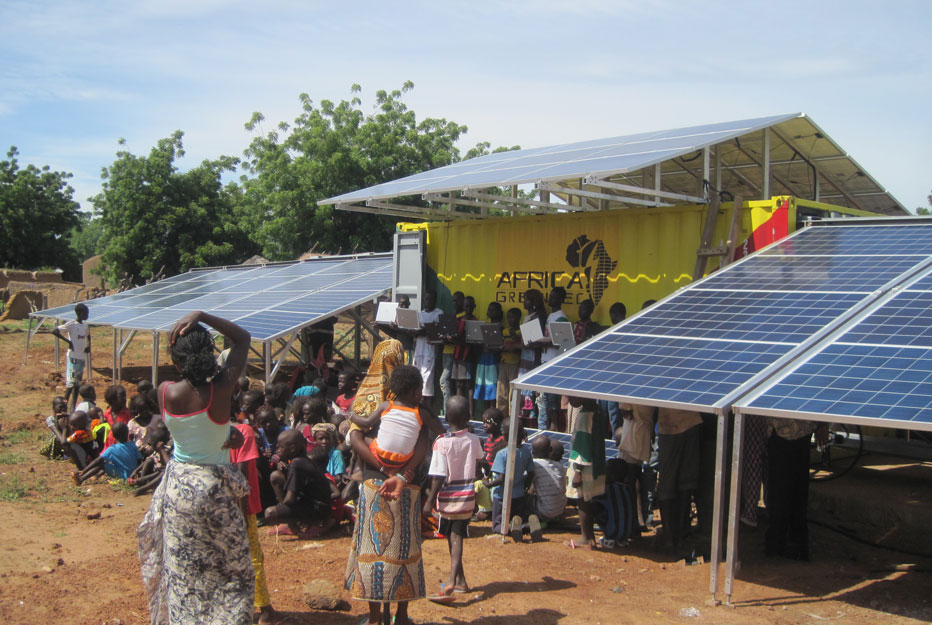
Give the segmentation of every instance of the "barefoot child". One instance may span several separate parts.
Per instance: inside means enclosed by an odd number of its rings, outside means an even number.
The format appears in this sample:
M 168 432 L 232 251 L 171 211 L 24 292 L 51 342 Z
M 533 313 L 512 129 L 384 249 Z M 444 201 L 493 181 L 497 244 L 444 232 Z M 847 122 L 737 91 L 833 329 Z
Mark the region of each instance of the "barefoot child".
M 279 470 L 272 473 L 271 480 L 278 501 L 276 505 L 265 508 L 264 517 L 267 523 L 280 525 L 272 529 L 270 533 L 281 535 L 293 535 L 305 538 L 310 538 L 317 535 L 314 531 L 302 532 L 302 526 L 324 521 L 330 516 L 330 502 L 331 486 L 322 468 L 308 457 L 305 438 L 298 430 L 290 429 L 281 433 L 278 439 L 278 453 L 283 464 L 287 464 L 286 472 Z
M 65 399 L 66 403 L 70 400 L 76 409 L 78 384 L 83 377 L 87 356 L 90 352 L 91 347 L 89 331 L 89 327 L 86 322 L 88 318 L 88 307 L 82 303 L 78 303 L 75 307 L 76 320 L 70 321 L 56 328 L 51 332 L 54 336 L 66 342 L 69 348 L 67 354 L 66 388 Z
M 602 433 L 606 431 L 606 418 L 597 407 L 596 400 L 588 398 L 569 397 L 571 406 L 581 409 L 576 419 L 572 436 L 566 492 L 567 498 L 577 500 L 582 544 L 591 549 L 596 549 L 592 511 L 592 498 L 605 493 L 605 447 Z
M 462 561 L 464 539 L 468 534 L 468 524 L 474 508 L 476 495 L 473 486 L 483 454 L 480 438 L 468 431 L 468 401 L 463 396 L 453 396 L 448 400 L 445 411 L 450 433 L 435 440 L 429 471 L 431 482 L 423 511 L 425 516 L 429 516 L 435 507 L 440 516 L 439 532 L 447 537 L 451 563 L 450 575 L 438 592 L 428 596 L 429 600 L 441 603 L 451 603 L 455 593 L 469 592 Z
M 71 473 L 76 485 L 80 485 L 87 479 L 105 474 L 111 477 L 122 479 L 128 478 L 141 462 L 141 455 L 134 442 L 128 440 L 128 429 L 126 424 L 118 421 L 110 428 L 116 442 L 104 450 L 99 457 L 93 460 L 79 473 Z
M 67 403 L 64 397 L 60 396 L 56 396 L 52 401 L 52 415 L 46 418 L 45 424 L 51 431 L 53 435 L 51 439 L 42 449 L 40 453 L 50 459 L 60 459 L 66 456 L 68 420 Z
M 108 405 L 108 409 L 104 412 L 103 416 L 107 423 L 110 427 L 110 431 L 106 438 L 104 448 L 108 448 L 117 442 L 113 434 L 112 429 L 116 422 L 120 422 L 125 424 L 129 424 L 133 417 L 127 406 L 126 389 L 120 385 L 111 385 L 105 390 L 104 397 Z
M 497 452 L 492 467 L 492 479 L 484 479 L 485 485 L 492 489 L 493 510 L 492 515 L 493 533 L 501 533 L 503 523 L 510 528 L 511 535 L 515 542 L 521 542 L 523 535 L 522 525 L 528 514 L 526 495 L 526 489 L 532 483 L 534 475 L 534 466 L 531 453 L 526 445 L 521 444 L 524 438 L 523 426 L 519 422 L 516 427 L 518 428 L 514 475 L 512 485 L 510 513 L 511 519 L 502 520 L 505 476 L 508 452 L 507 445 Z M 508 440 L 510 432 L 510 422 L 505 421 L 503 425 L 504 440 Z
M 90 461 L 98 457 L 99 453 L 99 446 L 91 429 L 89 423 L 88 415 L 82 411 L 75 411 L 68 417 L 67 432 L 67 438 L 62 442 L 66 453 L 75 464 L 78 470 L 83 470 Z
M 160 419 L 152 422 L 147 429 L 143 445 L 139 450 L 144 459 L 127 480 L 128 484 L 135 486 L 134 496 L 139 496 L 155 489 L 161 481 L 164 470 L 171 458 L 170 443 L 170 434 L 164 422 Z

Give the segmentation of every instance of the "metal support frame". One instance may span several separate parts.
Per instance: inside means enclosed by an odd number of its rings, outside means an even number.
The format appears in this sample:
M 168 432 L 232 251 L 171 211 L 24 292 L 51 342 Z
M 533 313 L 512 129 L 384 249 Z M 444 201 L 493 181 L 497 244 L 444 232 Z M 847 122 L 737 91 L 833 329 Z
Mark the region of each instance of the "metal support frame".
M 695 196 L 670 192 L 662 191 L 659 186 L 659 176 L 655 176 L 655 182 L 656 188 L 652 189 L 617 183 L 599 177 L 591 176 L 586 178 L 586 184 L 603 188 L 655 197 L 652 203 L 659 203 L 660 198 L 675 200 L 683 200 L 698 203 L 706 203 L 707 199 L 700 195 Z M 619 196 L 619 202 L 624 200 Z M 656 169 L 659 171 L 659 164 Z
M 721 563 L 723 525 L 724 509 L 724 494 L 723 490 L 726 466 L 726 447 L 729 423 L 727 413 L 723 412 L 717 415 L 718 426 L 716 438 L 715 483 L 713 506 L 713 521 L 711 542 L 710 583 L 710 591 L 714 600 L 718 590 L 719 571 Z
M 32 337 L 34 336 L 49 318 L 47 317 L 43 317 L 39 319 L 39 323 L 33 329 L 33 317 L 29 316 L 29 327 L 27 330 L 26 341 L 24 354 L 23 365 L 27 362 L 30 345 Z M 56 364 L 56 371 L 60 373 L 60 358 L 59 341 L 55 339 L 54 348 Z
M 92 334 L 92 326 L 88 325 L 88 335 L 87 340 L 89 348 L 86 355 L 86 361 L 87 379 L 88 383 L 91 383 L 93 379 L 93 374 L 92 353 L 93 349 Z
M 738 537 L 737 526 L 740 513 L 739 507 L 741 476 L 741 462 L 742 452 L 744 416 L 737 412 L 734 417 L 734 430 L 730 487 L 729 494 L 728 532 L 726 562 L 726 576 L 724 588 L 726 604 L 730 604 L 733 591 L 734 577 L 740 567 L 737 560 L 738 554 L 738 546 L 737 541 Z
M 381 334 L 378 329 L 369 324 L 366 320 L 362 318 L 359 307 L 355 310 L 347 311 L 347 314 L 352 318 L 373 336 L 377 340 L 381 340 Z
M 520 404 L 520 391 L 516 388 L 512 388 L 510 400 L 511 408 L 509 419 L 509 435 L 507 443 L 507 456 L 504 485 L 502 486 L 503 490 L 501 531 L 503 544 L 510 525 L 511 502 L 515 467 L 515 459 L 517 443 L 517 427 Z
M 771 196 L 771 167 L 770 163 L 771 141 L 770 128 L 764 128 L 763 133 L 763 152 L 762 175 L 763 179 L 761 200 L 769 200 Z
M 700 183 L 699 195 L 703 196 L 703 203 L 708 203 L 709 199 L 710 169 L 710 149 L 708 146 L 703 149 L 703 170 L 702 179 Z
M 158 331 L 153 331 L 153 349 L 152 356 L 153 354 L 152 365 L 152 382 L 155 387 L 158 387 L 158 366 L 159 344 L 159 340 L 160 336 Z
M 480 218 L 480 216 L 475 214 L 456 211 L 444 210 L 427 207 L 413 207 L 381 201 L 371 200 L 366 202 L 366 208 L 374 208 L 380 210 L 361 210 L 364 208 L 359 206 L 360 212 L 371 212 L 377 214 L 391 214 L 397 216 L 418 218 L 426 214 L 442 219 L 465 218 Z M 449 203 L 449 197 L 444 197 L 441 201 L 445 203 Z M 347 207 L 346 210 L 353 210 L 355 207 Z
M 287 342 L 279 338 L 279 342 L 284 344 L 276 353 L 271 353 L 270 358 L 274 359 L 278 357 L 270 371 L 270 364 L 267 360 L 266 371 L 266 385 L 270 384 L 289 354 L 293 352 L 292 345 L 299 335 L 300 331 L 295 331 Z M 266 342 L 271 349 L 270 342 Z M 269 349 L 270 353 L 273 350 Z
M 262 342 L 263 348 L 263 357 L 265 377 L 265 383 L 267 388 L 271 381 L 271 373 L 272 367 L 271 363 L 272 359 L 272 348 L 270 339 Z
M 480 191 L 464 190 L 463 195 L 470 198 L 494 202 L 503 202 L 516 205 L 512 207 L 497 205 L 494 207 L 504 210 L 513 210 L 536 213 L 549 214 L 556 210 L 565 210 L 572 207 L 565 204 L 554 203 L 549 201 L 537 200 L 512 196 L 498 196 Z
M 113 335 L 111 376 L 114 384 L 118 384 L 121 380 L 121 373 L 119 365 L 118 367 L 119 356 L 120 334 L 120 329 L 113 327 Z
M 578 196 L 580 198 L 603 199 L 620 203 L 631 204 L 643 206 L 659 206 L 668 207 L 673 205 L 667 204 L 657 204 L 652 200 L 629 197 L 565 187 L 559 186 L 552 183 L 543 183 L 542 188 L 554 193 Z M 590 208 L 580 207 L 584 210 L 593 210 Z M 652 190 L 651 194 L 655 193 Z
M 790 139 L 774 128 L 771 130 L 781 141 L 796 152 L 804 162 L 808 163 L 817 172 L 816 181 L 820 174 L 825 180 L 829 184 L 851 203 L 855 207 L 860 207 L 853 196 L 838 185 L 821 171 L 817 163 L 821 160 L 828 160 L 837 159 L 843 157 L 824 157 L 821 159 L 810 159 L 804 156 L 802 152 L 796 148 Z
M 354 311 L 352 311 L 355 321 L 354 346 L 354 363 L 357 368 L 360 368 L 361 350 L 361 306 L 357 306 Z
M 744 176 L 737 170 L 741 168 L 754 167 L 764 169 L 764 164 L 743 148 L 739 146 L 738 150 L 749 159 L 753 162 L 748 166 L 741 166 L 730 168 L 733 173 L 760 192 L 763 196 L 765 192 L 763 187 L 758 187 L 754 185 Z M 775 181 L 781 185 L 792 195 L 798 197 L 802 197 L 791 185 L 784 180 L 773 173 L 772 168 L 773 163 L 771 163 L 770 170 L 771 172 L 769 176 L 764 176 L 764 182 L 767 186 L 766 193 L 770 193 L 771 182 Z M 769 200 L 771 196 L 763 197 L 764 200 Z

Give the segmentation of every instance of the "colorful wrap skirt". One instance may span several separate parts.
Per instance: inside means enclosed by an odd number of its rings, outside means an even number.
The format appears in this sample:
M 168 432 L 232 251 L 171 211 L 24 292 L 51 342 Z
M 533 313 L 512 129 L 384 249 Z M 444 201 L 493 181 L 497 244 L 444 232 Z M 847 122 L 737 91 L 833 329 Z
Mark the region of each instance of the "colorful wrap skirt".
M 142 578 L 148 596 L 151 624 L 156 625 L 197 624 L 212 625 L 252 625 L 255 578 L 246 527 L 239 501 L 250 492 L 246 478 L 232 465 L 199 465 L 170 461 L 154 494 L 149 508 L 137 531 Z
M 424 573 L 421 555 L 420 513 L 420 487 L 407 485 L 397 500 L 391 501 L 379 495 L 377 491 L 383 481 L 369 478 L 360 484 L 356 522 L 345 577 L 345 587 L 354 599 L 372 602 L 404 602 L 424 598 L 426 594 Z

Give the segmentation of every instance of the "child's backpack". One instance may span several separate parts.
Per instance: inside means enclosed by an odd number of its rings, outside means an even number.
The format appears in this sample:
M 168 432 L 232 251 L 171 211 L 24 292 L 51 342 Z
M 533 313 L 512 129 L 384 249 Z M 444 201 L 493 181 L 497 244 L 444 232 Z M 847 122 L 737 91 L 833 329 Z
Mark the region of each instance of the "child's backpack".
M 633 488 L 629 485 L 622 482 L 607 483 L 605 494 L 593 498 L 592 503 L 594 521 L 603 533 L 605 539 L 617 541 L 625 541 L 635 536 L 638 530 L 637 515 L 637 505 Z

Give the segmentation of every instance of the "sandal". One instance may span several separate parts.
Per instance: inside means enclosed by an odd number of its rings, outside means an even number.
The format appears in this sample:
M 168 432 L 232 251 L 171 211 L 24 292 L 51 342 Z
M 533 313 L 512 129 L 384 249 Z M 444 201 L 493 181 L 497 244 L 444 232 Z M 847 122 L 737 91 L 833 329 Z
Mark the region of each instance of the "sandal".
M 454 586 L 453 588 L 453 592 L 457 594 L 467 594 L 471 592 L 472 592 L 469 586 L 467 585 L 465 586 Z
M 437 592 L 427 596 L 427 599 L 433 602 L 443 604 L 449 604 L 455 601 L 454 593 L 455 589 L 451 588 L 449 594 L 447 591 L 447 587 L 443 584 L 441 584 L 440 590 Z

